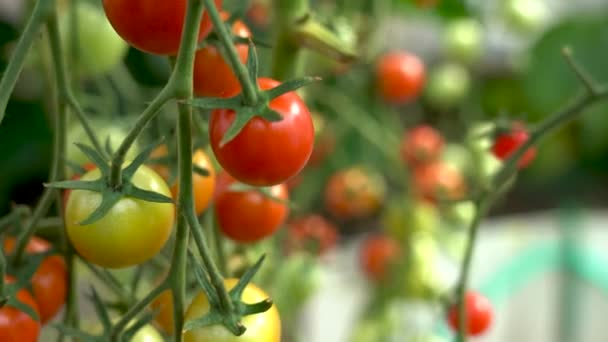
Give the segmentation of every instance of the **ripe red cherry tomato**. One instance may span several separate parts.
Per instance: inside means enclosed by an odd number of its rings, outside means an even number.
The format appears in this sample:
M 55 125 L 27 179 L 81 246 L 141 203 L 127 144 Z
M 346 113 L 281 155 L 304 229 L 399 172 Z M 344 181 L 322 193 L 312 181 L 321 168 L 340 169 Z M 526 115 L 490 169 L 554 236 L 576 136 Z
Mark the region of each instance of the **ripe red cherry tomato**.
M 385 101 L 396 104 L 402 104 L 410 101 L 419 96 L 423 88 L 425 81 L 425 67 L 422 61 L 416 56 L 410 53 L 401 51 L 387 53 L 380 57 L 376 67 L 377 83 L 378 89 L 380 94 Z
M 288 252 L 308 249 L 315 252 L 316 254 L 321 255 L 332 249 L 337 244 L 338 238 L 337 228 L 330 222 L 321 216 L 313 214 L 293 220 L 289 225 L 289 230 L 288 234 L 287 247 Z
M 270 236 L 285 222 L 289 211 L 288 205 L 268 197 L 256 191 L 233 191 L 229 188 L 236 180 L 223 171 L 218 177 L 215 210 L 217 221 L 222 232 L 231 239 L 244 243 L 254 242 Z M 270 188 L 271 195 L 283 201 L 288 201 L 288 189 L 283 183 Z
M 230 110 L 216 110 L 212 113 L 209 126 L 211 145 L 219 163 L 232 176 L 243 183 L 258 186 L 269 186 L 283 183 L 300 172 L 307 162 L 312 152 L 314 141 L 314 129 L 311 116 L 305 104 L 295 92 L 290 92 L 273 99 L 269 106 L 284 118 L 280 122 L 271 122 L 259 117 L 252 118 L 234 139 L 221 147 L 220 143 L 235 118 L 235 113 Z M 281 85 L 278 81 L 261 77 L 258 81 L 261 89 L 270 89 Z
M 363 271 L 371 280 L 378 281 L 386 280 L 391 264 L 395 263 L 400 255 L 401 251 L 401 247 L 397 241 L 387 236 L 381 235 L 369 237 L 364 241 L 360 251 L 360 260 Z
M 65 303 L 67 294 L 67 272 L 64 259 L 58 255 L 53 255 L 45 258 L 40 264 L 38 268 L 32 277 L 31 282 L 33 293 L 40 315 L 40 319 L 43 324 L 53 318 Z M 50 243 L 38 237 L 32 237 L 26 246 L 26 253 L 33 254 L 42 253 L 48 251 L 51 247 Z M 4 249 L 6 253 L 12 253 L 15 247 L 16 239 L 12 237 L 7 237 L 4 242 Z
M 325 204 L 328 211 L 337 218 L 344 220 L 354 219 L 366 217 L 372 215 L 380 208 L 384 201 L 385 197 L 386 187 L 382 178 L 378 175 L 369 173 L 360 168 L 355 167 L 335 173 L 330 179 L 325 190 Z
M 430 162 L 438 159 L 442 152 L 444 145 L 444 140 L 441 134 L 437 130 L 430 126 L 426 125 L 420 125 L 404 133 L 401 143 L 401 155 L 403 160 L 411 166 Z
M 418 195 L 427 200 L 432 201 L 436 201 L 441 199 L 454 200 L 460 199 L 465 195 L 466 189 L 465 181 L 460 171 L 450 164 L 440 161 L 436 161 L 429 164 L 420 166 L 414 170 L 413 176 L 414 188 Z
M 529 139 L 529 135 L 522 124 L 517 123 L 513 125 L 513 129 L 509 133 L 502 134 L 497 137 L 492 149 L 493 153 L 498 159 L 505 160 L 509 158 L 513 153 Z M 518 168 L 521 169 L 526 168 L 534 159 L 537 152 L 535 147 L 530 147 L 523 155 L 518 162 Z
M 0 341 L 7 342 L 37 342 L 40 331 L 40 323 L 29 316 L 25 313 L 15 308 L 5 304 L 0 310 Z M 24 304 L 30 306 L 38 314 L 38 308 L 36 303 L 30 294 L 24 289 L 22 289 L 17 292 L 16 296 L 17 300 Z M 7 284 L 13 283 L 15 279 L 6 275 L 5 280 Z
M 194 91 L 196 95 L 206 97 L 232 97 L 239 93 L 240 89 L 240 83 L 230 66 L 224 59 L 218 48 L 214 46 L 207 46 L 197 51 L 195 58 L 193 76 L 194 84 Z M 236 20 L 232 26 L 233 36 L 246 38 L 251 37 L 251 32 L 243 22 Z M 248 54 L 248 44 L 237 44 L 236 47 L 239 57 L 242 63 L 246 62 Z M 221 14 L 224 20 L 228 19 L 229 15 L 225 12 Z
M 465 308 L 467 315 L 467 335 L 476 336 L 486 332 L 492 323 L 493 311 L 490 303 L 487 298 L 478 293 L 470 291 L 465 294 Z M 448 321 L 451 328 L 455 331 L 459 331 L 459 314 L 457 305 L 453 305 L 450 309 L 448 315 Z
M 107 16 L 110 22 L 119 35 L 131 45 L 140 50 L 150 53 L 162 55 L 176 55 L 179 48 L 186 12 L 187 0 L 160 1 L 154 0 L 103 0 L 103 5 Z M 198 37 L 200 42 L 212 31 L 212 23 L 206 12 L 201 22 Z M 222 0 L 215 0 L 216 6 L 221 7 Z

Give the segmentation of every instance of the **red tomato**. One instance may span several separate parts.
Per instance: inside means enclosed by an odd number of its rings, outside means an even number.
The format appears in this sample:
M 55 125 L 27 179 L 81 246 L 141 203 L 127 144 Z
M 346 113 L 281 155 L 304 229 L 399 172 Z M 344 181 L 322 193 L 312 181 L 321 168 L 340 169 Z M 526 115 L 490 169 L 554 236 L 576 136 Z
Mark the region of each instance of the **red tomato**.
M 292 221 L 289 225 L 287 248 L 288 252 L 306 249 L 310 250 L 312 245 L 312 249 L 316 254 L 321 255 L 332 249 L 338 243 L 338 232 L 336 227 L 331 223 L 321 216 L 313 214 L 308 216 L 302 217 Z
M 225 235 L 234 240 L 243 243 L 255 242 L 271 235 L 284 223 L 288 215 L 289 209 L 287 205 L 265 196 L 257 191 L 233 191 L 228 188 L 236 181 L 224 171 L 218 177 L 215 211 L 217 220 L 220 228 Z M 276 198 L 284 201 L 288 201 L 288 189 L 283 183 L 270 188 L 270 193 Z
M 444 140 L 441 134 L 437 130 L 430 126 L 426 125 L 420 125 L 404 133 L 401 143 L 401 155 L 403 160 L 410 165 L 413 165 L 425 163 L 436 160 L 440 157 L 444 146 Z
M 67 189 L 63 191 L 63 195 L 62 199 L 63 205 L 64 210 L 65 210 L 70 194 L 72 190 L 71 189 Z M 91 162 L 87 162 L 81 167 L 86 171 L 90 171 L 96 168 L 95 164 Z M 76 174 L 71 177 L 71 180 L 76 180 L 80 179 L 81 175 L 80 174 Z
M 360 168 L 355 167 L 335 173 L 330 179 L 325 190 L 325 204 L 328 211 L 334 216 L 340 219 L 345 220 L 361 218 L 373 215 L 380 208 L 384 201 L 386 191 L 384 182 L 382 178 L 376 175 L 371 174 Z
M 418 7 L 425 8 L 433 7 L 437 5 L 439 1 L 440 0 L 415 0 L 415 2 Z
M 225 61 L 217 47 L 213 46 L 207 46 L 197 51 L 195 58 L 193 75 L 194 85 L 194 91 L 196 95 L 206 97 L 231 97 L 237 95 L 240 91 L 240 83 L 229 64 Z M 233 36 L 246 38 L 251 37 L 251 32 L 243 22 L 236 20 L 232 26 Z M 237 44 L 236 48 L 242 64 L 246 62 L 248 55 L 248 44 Z M 221 14 L 224 20 L 228 19 L 229 15 L 225 12 Z
M 453 165 L 440 161 L 436 161 L 429 164 L 420 166 L 414 170 L 413 176 L 414 188 L 418 195 L 427 200 L 432 201 L 436 201 L 440 199 L 455 200 L 462 198 L 465 194 L 466 190 L 466 186 L 465 181 L 461 173 Z
M 140 50 L 150 53 L 162 55 L 176 55 L 179 48 L 186 12 L 187 0 L 160 1 L 154 0 L 103 0 L 103 5 L 107 16 L 110 22 L 119 35 L 131 45 Z M 198 37 L 199 41 L 203 40 L 212 30 L 212 23 L 206 12 L 201 22 Z M 221 8 L 222 0 L 215 0 L 216 6 Z
M 465 308 L 467 316 L 467 334 L 473 336 L 479 335 L 485 332 L 491 325 L 493 316 L 493 312 L 491 304 L 485 297 L 478 293 L 470 291 L 465 294 Z M 459 331 L 459 314 L 457 305 L 453 305 L 448 312 L 448 320 L 449 324 L 454 331 Z
M 295 92 L 290 92 L 273 99 L 269 106 L 283 117 L 281 121 L 271 122 L 259 117 L 252 118 L 234 139 L 220 148 L 220 143 L 235 117 L 235 113 L 230 110 L 216 110 L 212 113 L 209 126 L 211 145 L 219 163 L 232 176 L 243 183 L 259 186 L 269 186 L 283 183 L 300 172 L 307 162 L 312 152 L 314 141 L 314 129 L 311 116 L 305 104 Z M 261 89 L 270 89 L 281 85 L 278 81 L 261 77 L 258 81 Z
M 419 96 L 423 88 L 425 81 L 425 67 L 422 61 L 416 56 L 410 53 L 401 51 L 387 53 L 380 57 L 376 67 L 377 85 L 380 94 L 385 101 L 396 104 L 402 104 L 410 101 Z
M 518 123 L 515 123 L 512 130 L 508 133 L 502 134 L 497 137 L 492 149 L 493 152 L 496 157 L 501 160 L 506 160 L 521 146 L 529 139 L 529 135 L 522 124 Z M 518 162 L 518 168 L 521 169 L 526 168 L 534 159 L 537 152 L 535 147 L 530 147 L 523 155 Z
M 25 313 L 15 308 L 5 305 L 0 310 L 0 341 L 7 342 L 37 342 L 40 331 L 40 322 L 33 319 Z M 16 297 L 18 301 L 31 307 L 34 311 L 38 313 L 38 308 L 36 303 L 30 294 L 24 289 L 22 289 L 17 292 Z M 15 279 L 6 275 L 5 280 L 7 284 L 13 283 Z
M 397 261 L 401 253 L 401 247 L 397 241 L 387 236 L 381 235 L 369 237 L 364 241 L 360 251 L 360 260 L 363 271 L 371 280 L 380 281 L 386 279 L 391 265 Z
M 40 319 L 43 324 L 53 318 L 65 303 L 67 295 L 67 285 L 68 279 L 66 265 L 64 259 L 58 255 L 53 255 L 45 258 L 40 264 L 33 276 L 31 282 L 33 293 L 40 315 Z M 26 252 L 32 254 L 42 253 L 47 251 L 51 248 L 51 244 L 40 238 L 36 237 L 32 237 L 26 247 Z M 7 237 L 4 241 L 4 250 L 8 253 L 12 253 L 15 247 L 16 239 L 12 237 Z

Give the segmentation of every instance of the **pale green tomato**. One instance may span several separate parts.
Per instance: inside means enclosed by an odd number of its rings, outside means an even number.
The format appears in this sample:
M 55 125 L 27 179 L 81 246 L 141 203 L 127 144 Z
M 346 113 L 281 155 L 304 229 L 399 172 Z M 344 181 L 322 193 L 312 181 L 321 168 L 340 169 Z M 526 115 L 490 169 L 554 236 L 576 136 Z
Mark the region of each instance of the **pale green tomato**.
M 461 103 L 465 98 L 469 92 L 471 85 L 471 81 L 469 73 L 461 64 L 448 63 L 439 66 L 431 71 L 425 90 L 425 98 L 434 106 L 443 109 L 453 107 Z
M 493 135 L 497 126 L 493 122 L 485 121 L 480 122 L 476 122 L 470 125 L 467 131 L 466 139 L 466 143 L 470 149 L 476 152 L 481 152 L 490 150 L 494 143 Z
M 462 228 L 466 228 L 470 225 L 473 220 L 476 213 L 476 209 L 474 203 L 471 201 L 465 201 L 445 206 L 442 209 L 444 216 L 452 223 Z
M 83 76 L 93 76 L 109 72 L 121 62 L 127 51 L 128 45 L 114 30 L 101 9 L 94 6 L 83 1 L 79 1 L 77 7 L 78 24 L 77 25 L 78 61 L 76 68 L 78 75 Z M 60 18 L 60 30 L 62 41 L 65 45 L 66 52 L 68 55 L 71 48 L 70 41 L 70 36 L 72 31 L 69 11 L 64 11 Z
M 437 267 L 437 262 L 439 255 L 439 249 L 436 240 L 429 234 L 418 234 L 411 237 L 410 244 L 411 251 L 408 256 L 410 259 L 407 264 L 407 268 L 402 274 L 405 284 L 403 291 L 403 295 L 407 298 L 430 298 L 434 297 L 442 290 L 439 285 L 439 277 Z
M 469 150 L 462 145 L 458 144 L 447 144 L 444 148 L 440 159 L 449 164 L 450 164 L 464 175 L 470 175 L 473 170 L 473 158 Z
M 530 33 L 542 29 L 549 19 L 549 12 L 545 0 L 508 0 L 505 4 L 505 17 L 508 24 L 516 30 L 522 33 Z
M 469 18 L 453 20 L 446 26 L 444 34 L 444 46 L 447 57 L 456 61 L 468 64 L 472 64 L 478 62 L 483 53 L 484 41 L 483 28 L 477 20 Z
M 436 231 L 440 224 L 438 212 L 435 206 L 425 201 L 420 201 L 412 202 L 402 199 L 397 199 L 392 201 L 387 206 L 383 215 L 383 222 L 384 228 L 387 234 L 399 240 L 406 240 L 412 234 L 419 232 L 432 232 Z
M 74 143 L 80 143 L 92 147 L 92 143 L 89 138 L 84 129 L 78 122 L 76 122 L 68 128 L 68 144 L 66 154 L 67 160 L 79 165 L 83 165 L 90 161 L 87 157 Z M 106 142 L 109 138 L 110 147 L 115 151 L 120 145 L 127 135 L 126 129 L 108 122 L 101 120 L 92 120 L 91 125 L 99 141 L 105 152 Z M 131 160 L 135 158 L 139 152 L 139 147 L 136 142 L 131 147 L 127 154 L 126 159 Z M 68 176 L 73 175 L 71 169 L 68 169 Z

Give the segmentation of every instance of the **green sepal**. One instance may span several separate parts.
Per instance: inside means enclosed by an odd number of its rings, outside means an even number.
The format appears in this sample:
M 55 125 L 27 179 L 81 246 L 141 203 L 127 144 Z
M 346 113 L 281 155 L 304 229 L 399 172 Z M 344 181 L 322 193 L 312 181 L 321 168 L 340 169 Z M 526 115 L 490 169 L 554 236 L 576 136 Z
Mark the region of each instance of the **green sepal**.
M 280 85 L 274 88 L 267 90 L 263 92 L 268 99 L 271 100 L 280 96 L 286 93 L 291 92 L 308 85 L 322 80 L 322 78 L 314 76 L 309 77 L 305 77 L 292 80 L 281 83 Z
M 47 187 L 61 189 L 84 190 L 92 191 L 97 192 L 102 192 L 105 187 L 104 183 L 99 180 L 91 181 L 74 180 L 66 181 L 61 181 L 48 183 L 44 183 L 44 186 Z
M 88 146 L 79 143 L 75 143 L 75 144 L 87 158 L 93 162 L 100 170 L 102 174 L 108 174 L 110 169 L 108 163 L 108 162 L 103 156 L 100 152 Z
M 263 254 L 253 266 L 248 269 L 241 277 L 235 287 L 229 291 L 230 296 L 236 301 L 239 302 L 241 297 L 244 290 L 247 286 L 252 280 L 261 267 L 267 255 Z
M 140 154 L 138 154 L 128 166 L 122 170 L 122 176 L 124 180 L 130 180 L 138 169 L 142 165 L 148 160 L 151 153 L 155 149 L 163 143 L 164 139 L 161 139 L 155 143 L 149 145 L 145 148 L 143 150 Z
M 206 98 L 199 97 L 189 100 L 185 100 L 185 103 L 197 108 L 210 110 L 217 109 L 236 109 L 242 107 L 243 103 L 243 99 L 242 95 L 238 95 L 230 98 L 224 98 L 204 97 Z
M 246 64 L 251 81 L 257 83 L 259 72 L 259 62 L 257 53 L 256 48 L 252 40 L 248 40 L 247 44 L 249 46 L 247 59 Z
M 7 287 L 7 293 L 9 294 L 8 299 L 5 304 L 7 306 L 12 307 L 27 314 L 28 316 L 37 321 L 39 321 L 39 316 L 37 312 L 33 308 L 26 304 L 18 300 L 16 296 L 17 293 L 20 289 L 17 284 L 9 284 Z
M 109 191 L 104 191 L 100 194 L 102 195 L 102 200 L 100 204 L 86 219 L 79 223 L 81 225 L 88 225 L 93 223 L 99 220 L 105 216 L 122 197 L 121 193 Z
M 125 191 L 125 195 L 135 198 L 150 202 L 159 203 L 174 203 L 172 198 L 153 191 L 145 190 L 138 187 L 131 183 Z

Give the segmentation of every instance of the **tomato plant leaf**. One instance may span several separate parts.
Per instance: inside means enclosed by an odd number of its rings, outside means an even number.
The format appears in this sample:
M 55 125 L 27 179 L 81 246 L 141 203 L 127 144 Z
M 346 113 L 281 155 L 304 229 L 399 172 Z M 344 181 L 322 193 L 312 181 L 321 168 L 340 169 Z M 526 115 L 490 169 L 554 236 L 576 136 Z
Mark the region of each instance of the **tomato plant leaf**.
M 107 161 L 103 155 L 98 151 L 93 148 L 83 144 L 75 143 L 75 144 L 82 152 L 84 154 L 98 167 L 103 174 L 109 173 L 109 166 Z
M 234 120 L 226 132 L 224 136 L 220 142 L 220 147 L 224 146 L 237 136 L 248 122 L 255 116 L 252 110 L 243 109 L 245 110 L 235 112 L 237 113 Z
M 269 298 L 268 299 L 252 304 L 245 304 L 242 310 L 241 314 L 244 316 L 256 314 L 265 312 L 269 310 L 273 305 L 273 301 Z
M 322 80 L 320 77 L 304 77 L 284 82 L 274 88 L 264 91 L 268 99 L 273 99 L 282 95 L 289 92 L 294 91 L 300 88 L 308 85 Z
M 249 46 L 247 59 L 246 64 L 250 78 L 252 82 L 257 82 L 258 77 L 259 73 L 259 62 L 257 53 L 256 48 L 252 40 L 248 40 L 248 44 Z
M 229 292 L 234 301 L 239 301 L 246 286 L 250 283 L 252 279 L 261 267 L 266 257 L 266 254 L 263 254 L 253 266 L 248 269 L 241 277 L 235 287 L 229 291 Z
M 153 191 L 142 189 L 138 187 L 133 184 L 131 184 L 125 192 L 125 195 L 146 201 L 150 202 L 161 203 L 174 203 L 172 198 Z
M 39 316 L 37 312 L 30 306 L 18 300 L 19 299 L 15 296 L 11 296 L 8 300 L 5 305 L 12 307 L 16 309 L 25 313 L 33 319 L 37 321 L 39 320 Z
M 101 299 L 95 287 L 91 286 L 91 291 L 90 298 L 94 304 L 94 308 L 99 319 L 105 331 L 110 331 L 112 327 L 112 323 L 108 312 L 104 303 Z
M 123 180 L 130 181 L 133 176 L 140 166 L 144 164 L 148 160 L 151 153 L 155 149 L 159 146 L 165 141 L 162 137 L 160 140 L 156 142 L 145 147 L 141 153 L 136 156 L 133 160 L 127 167 L 123 169 L 122 174 Z
M 102 200 L 98 208 L 88 217 L 79 224 L 82 225 L 88 225 L 93 223 L 99 220 L 105 216 L 118 201 L 122 198 L 122 194 L 116 192 L 104 191 L 102 194 Z

